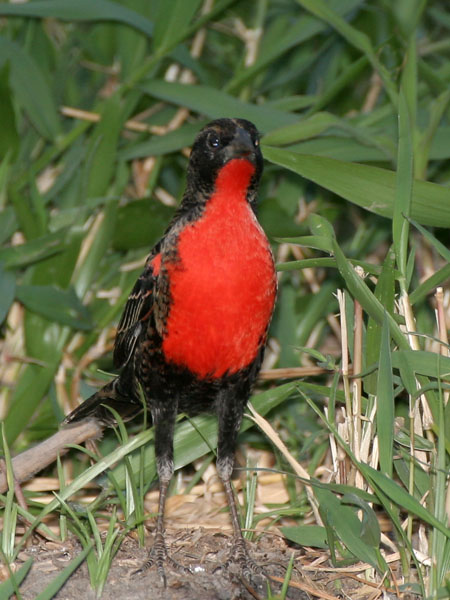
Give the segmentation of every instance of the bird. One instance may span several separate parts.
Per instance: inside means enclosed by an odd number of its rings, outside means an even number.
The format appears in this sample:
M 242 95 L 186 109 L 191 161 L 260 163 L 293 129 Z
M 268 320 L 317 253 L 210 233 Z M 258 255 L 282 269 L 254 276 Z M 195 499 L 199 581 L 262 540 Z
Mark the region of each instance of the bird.
M 114 364 L 120 371 L 117 376 L 68 415 L 63 424 L 67 426 L 84 419 L 94 418 L 104 426 L 115 425 L 112 407 L 127 421 L 142 411 L 141 390 L 144 396 L 154 429 L 155 454 L 160 490 L 154 541 L 146 562 L 138 573 L 155 566 L 165 585 L 165 565 L 177 566 L 167 551 L 164 534 L 164 519 L 167 490 L 174 471 L 173 440 L 176 416 L 181 412 L 191 416 L 206 412 L 216 413 L 218 423 L 218 437 L 216 467 L 225 491 L 233 530 L 232 546 L 226 566 L 236 563 L 243 575 L 250 578 L 259 567 L 250 557 L 243 537 L 231 481 L 236 442 L 245 409 L 262 362 L 277 292 L 277 281 L 273 256 L 268 239 L 257 219 L 257 193 L 263 169 L 263 161 L 258 130 L 254 124 L 242 118 L 218 118 L 202 128 L 193 142 L 187 169 L 186 187 L 180 205 L 162 237 L 152 249 L 127 301 L 116 332 L 113 356 Z

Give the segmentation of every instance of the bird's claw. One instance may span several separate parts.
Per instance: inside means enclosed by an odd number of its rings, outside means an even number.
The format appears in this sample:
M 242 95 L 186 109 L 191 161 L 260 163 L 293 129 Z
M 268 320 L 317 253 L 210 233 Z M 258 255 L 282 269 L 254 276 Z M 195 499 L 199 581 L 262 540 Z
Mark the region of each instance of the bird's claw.
M 238 538 L 234 540 L 228 559 L 225 562 L 214 569 L 214 573 L 222 569 L 227 569 L 233 565 L 237 565 L 242 576 L 249 581 L 252 581 L 255 575 L 266 577 L 266 575 L 262 567 L 257 564 L 250 556 L 247 549 L 243 538 Z
M 149 569 L 155 566 L 160 577 L 163 587 L 167 587 L 167 580 L 164 567 L 167 563 L 174 570 L 188 574 L 192 574 L 192 572 L 189 568 L 182 565 L 176 561 L 169 555 L 163 538 L 158 536 L 150 550 L 150 551 L 147 559 L 142 566 L 132 573 L 133 576 L 142 574 Z

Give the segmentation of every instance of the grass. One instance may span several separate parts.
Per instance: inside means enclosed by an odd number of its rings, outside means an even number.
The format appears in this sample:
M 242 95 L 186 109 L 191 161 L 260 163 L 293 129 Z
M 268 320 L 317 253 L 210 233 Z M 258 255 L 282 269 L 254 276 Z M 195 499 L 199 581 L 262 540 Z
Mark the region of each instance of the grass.
M 2 324 L 0 416 L 4 423 L 4 459 L 55 432 L 63 415 L 108 378 L 115 325 L 150 246 L 158 239 L 181 197 L 187 160 L 185 149 L 207 119 L 237 115 L 254 121 L 261 131 L 266 167 L 260 194 L 260 219 L 273 244 L 279 271 L 280 289 L 265 368 L 250 417 L 245 420 L 240 440 L 247 445 L 273 451 L 276 469 L 290 473 L 285 482 L 291 505 L 272 509 L 287 539 L 328 550 L 333 566 L 361 561 L 368 565 L 367 577 L 402 594 L 410 590 L 426 599 L 445 597 L 449 587 L 450 553 L 448 514 L 450 354 L 448 340 L 450 219 L 448 17 L 444 0 L 383 2 L 352 0 L 258 0 L 248 3 L 227 0 L 182 2 L 40 1 L 0 4 L 0 242 L 0 319 Z M 84 544 L 94 589 L 102 590 L 110 560 L 122 535 L 114 524 L 105 541 L 99 538 L 95 517 L 107 499 L 120 507 L 121 530 L 136 526 L 143 541 L 143 494 L 155 477 L 151 430 L 119 428 L 119 448 L 113 434 L 100 442 L 101 458 L 88 468 L 76 452 L 62 466 L 72 477 L 49 505 L 20 506 L 11 490 L 3 498 L 2 560 L 13 566 L 25 539 L 14 535 L 19 515 L 43 529 L 45 516 L 54 511 L 60 516 L 61 535 L 74 528 Z M 178 423 L 174 456 L 178 469 L 209 456 L 216 442 L 215 419 L 205 416 Z M 82 522 L 70 506 L 72 495 L 106 470 L 105 490 Z M 255 479 L 249 475 L 244 516 L 249 527 L 259 519 L 254 512 Z M 2 585 L 19 586 L 27 566 Z M 401 567 L 393 573 L 388 560 L 398 554 Z M 297 525 L 281 521 L 287 510 Z M 282 376 L 287 368 L 292 380 L 282 383 Z

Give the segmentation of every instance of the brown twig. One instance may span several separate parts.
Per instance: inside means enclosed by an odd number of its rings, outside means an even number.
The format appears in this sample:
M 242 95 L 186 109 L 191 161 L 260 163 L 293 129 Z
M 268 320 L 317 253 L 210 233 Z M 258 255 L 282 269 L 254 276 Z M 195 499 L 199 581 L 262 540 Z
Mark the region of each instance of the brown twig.
M 91 419 L 74 424 L 75 425 L 62 429 L 46 440 L 35 446 L 23 452 L 12 459 L 12 463 L 15 480 L 20 483 L 28 479 L 34 474 L 41 470 L 56 460 L 57 456 L 66 453 L 69 445 L 82 443 L 88 440 L 100 438 L 103 428 L 97 420 Z M 0 493 L 5 493 L 8 488 L 6 469 L 0 472 Z

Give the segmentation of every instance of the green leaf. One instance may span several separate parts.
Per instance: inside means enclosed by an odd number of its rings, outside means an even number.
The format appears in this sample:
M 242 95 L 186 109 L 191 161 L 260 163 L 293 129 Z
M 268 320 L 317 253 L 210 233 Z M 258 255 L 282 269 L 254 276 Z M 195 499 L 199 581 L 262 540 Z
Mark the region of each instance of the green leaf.
M 24 16 L 40 18 L 46 18 L 50 17 L 64 20 L 75 21 L 115 21 L 129 25 L 151 37 L 153 33 L 153 24 L 142 15 L 116 2 L 105 0 L 95 0 L 95 2 L 88 0 L 78 0 L 74 2 L 71 0 L 39 0 L 24 4 L 0 4 L 0 15 L 11 16 Z
M 89 198 L 106 195 L 107 190 L 115 170 L 116 150 L 123 121 L 121 105 L 117 96 L 112 96 L 105 104 L 102 110 L 100 121 L 96 126 L 91 137 L 87 154 L 86 167 L 84 175 L 84 195 Z
M 378 375 L 377 386 L 377 411 L 376 415 L 377 431 L 379 446 L 379 457 L 380 467 L 383 472 L 390 477 L 392 477 L 393 462 L 393 448 L 394 426 L 395 408 L 391 359 L 389 326 L 386 317 L 383 323 L 380 350 Z
M 251 120 L 262 131 L 294 123 L 297 119 L 296 115 L 273 108 L 267 108 L 263 105 L 256 105 L 245 102 L 215 88 L 202 85 L 192 85 L 177 83 L 173 83 L 161 80 L 152 80 L 141 84 L 141 89 L 150 96 L 164 100 L 180 106 L 187 107 L 212 119 L 223 117 L 233 118 L 237 117 Z
M 0 261 L 8 268 L 15 268 L 24 267 L 40 261 L 48 257 L 64 251 L 66 245 L 65 243 L 68 233 L 65 228 L 58 231 L 30 241 L 23 244 L 0 249 Z
M 264 146 L 263 152 L 266 159 L 273 163 L 286 168 L 306 178 L 373 213 L 390 218 L 393 218 L 396 188 L 396 173 L 385 169 L 353 163 L 349 163 L 324 157 L 299 154 L 283 149 Z M 413 187 L 411 202 L 411 217 L 422 224 L 440 227 L 450 227 L 450 188 L 433 183 L 415 180 Z
M 311 236 L 302 236 L 290 238 L 283 238 L 276 240 L 285 243 L 289 243 L 316 249 L 322 251 L 332 253 L 332 243 L 331 239 L 327 236 L 323 235 L 313 235 Z
M 431 525 L 440 531 L 448 538 L 450 538 L 450 529 L 438 520 L 416 499 L 397 483 L 382 473 L 365 464 L 361 463 L 359 466 L 364 475 L 371 481 L 374 488 L 378 488 L 395 503 L 404 510 L 411 512 L 425 522 Z
M 347 506 L 328 490 L 316 488 L 315 493 L 320 506 L 320 513 L 324 521 L 327 525 L 353 555 L 358 560 L 367 562 L 376 568 L 379 568 L 377 555 L 373 547 L 367 544 L 361 539 L 362 525 L 353 509 Z
M 43 137 L 52 140 L 56 138 L 60 129 L 58 116 L 54 99 L 42 74 L 38 64 L 21 46 L 3 36 L 0 36 L 0 67 L 8 61 L 10 66 L 10 85 L 18 102 L 23 108 L 36 128 Z M 6 4 L 0 4 L 0 15 L 2 7 Z
M 450 263 L 447 263 L 440 269 L 420 284 L 409 296 L 410 303 L 413 305 L 418 302 L 422 300 L 430 293 L 434 291 L 437 286 L 441 285 L 444 281 L 450 277 Z
M 399 100 L 399 132 L 396 189 L 393 218 L 393 240 L 396 256 L 397 267 L 402 275 L 400 280 L 402 292 L 406 291 L 406 268 L 408 255 L 409 223 L 408 219 L 411 213 L 411 202 L 413 183 L 413 153 L 412 130 L 414 123 L 407 97 L 402 85 Z
M 313 37 L 327 29 L 327 25 L 316 18 L 300 12 L 293 18 L 287 18 L 276 28 L 269 26 L 264 36 L 260 51 L 254 63 L 248 67 L 236 73 L 227 86 L 227 91 L 233 91 L 240 88 L 243 84 L 255 77 L 260 72 L 269 67 L 280 57 L 296 46 L 303 44 Z M 362 4 L 362 0 L 331 0 L 330 5 L 338 14 L 345 15 L 354 11 Z
M 200 128 L 207 123 L 205 119 L 194 123 L 187 124 L 173 131 L 171 131 L 161 136 L 151 135 L 149 140 L 133 145 L 129 145 L 118 153 L 119 159 L 126 160 L 150 156 L 157 156 L 166 154 L 177 151 L 183 148 L 191 145 Z
M 9 64 L 7 61 L 0 69 L 0 120 L 2 124 L 2 133 L 0 137 L 0 161 L 8 154 L 14 157 L 19 147 L 19 135 L 17 130 L 16 119 L 12 99 L 12 94 L 9 82 Z
M 297 0 L 298 3 L 317 17 L 323 20 L 335 29 L 352 45 L 363 53 L 378 72 L 383 82 L 387 92 L 395 107 L 397 100 L 397 95 L 394 84 L 388 70 L 379 60 L 368 35 L 349 24 L 335 9 L 323 0 Z
M 450 381 L 450 358 L 436 353 L 425 351 L 417 351 L 408 349 L 394 351 L 392 355 L 392 363 L 395 368 L 401 368 L 405 360 L 410 369 L 416 373 L 436 378 L 440 378 L 447 381 Z
M 389 324 L 391 335 L 401 349 L 409 349 L 409 345 L 407 340 L 392 315 L 388 314 L 382 304 L 369 289 L 364 281 L 355 271 L 346 258 L 336 241 L 333 239 L 333 245 L 335 257 L 338 265 L 339 270 L 345 281 L 350 292 L 355 299 L 357 299 L 363 308 L 374 320 L 381 325 L 386 317 Z
M 188 28 L 189 24 L 201 3 L 201 0 L 191 0 L 187 2 L 184 0 L 172 0 L 168 3 L 163 0 L 159 5 L 159 9 L 155 18 L 155 27 L 153 45 L 155 53 L 163 54 L 175 44 L 184 29 Z
M 9 599 L 15 592 L 27 575 L 33 563 L 33 557 L 29 557 L 25 562 L 19 569 L 19 570 L 12 575 L 15 581 L 15 585 L 14 587 L 11 577 L 7 580 L 0 584 L 0 599 Z
M 300 270 L 306 268 L 337 268 L 337 261 L 333 258 L 325 258 L 320 258 L 306 259 L 277 264 L 277 270 L 281 272 L 283 271 Z M 381 270 L 379 265 L 375 265 L 367 262 L 353 259 L 349 259 L 349 262 L 354 266 L 360 266 L 367 273 L 378 276 Z M 371 364 L 368 361 L 367 364 Z
M 35 600 L 51 600 L 63 586 L 75 570 L 80 566 L 92 549 L 93 543 L 92 541 L 84 547 L 84 548 L 54 579 L 45 589 L 45 590 L 36 596 Z
M 422 234 L 435 249 L 440 255 L 445 260 L 450 263 L 450 249 L 441 242 L 429 231 L 416 222 L 412 219 L 410 219 L 411 222 Z
M 2 324 L 5 318 L 14 299 L 16 286 L 15 276 L 10 272 L 4 270 L 2 263 L 0 263 L 0 325 Z
M 118 208 L 114 234 L 113 244 L 114 248 L 121 250 L 125 250 L 144 247 L 149 248 L 161 237 L 174 213 L 174 208 L 163 205 L 152 200 L 144 199 L 132 202 Z
M 378 279 L 375 291 L 375 296 L 381 303 L 389 314 L 394 315 L 395 283 L 395 256 L 393 249 L 389 249 L 383 264 L 382 271 Z M 366 355 L 365 365 L 369 366 L 377 362 L 380 355 L 382 332 L 382 325 L 371 317 L 369 317 L 367 329 L 365 349 Z M 367 393 L 377 394 L 377 373 L 373 373 L 364 378 L 364 387 Z
M 281 527 L 280 529 L 284 536 L 291 541 L 302 546 L 316 547 L 325 549 L 328 547 L 326 530 L 324 527 L 315 525 L 302 525 L 300 526 L 289 526 Z
M 17 299 L 24 304 L 27 309 L 40 315 L 50 320 L 75 328 L 83 330 L 89 330 L 93 326 L 88 309 L 83 305 L 72 288 L 65 290 L 60 289 L 53 285 L 42 286 L 40 285 L 18 285 L 16 292 Z

